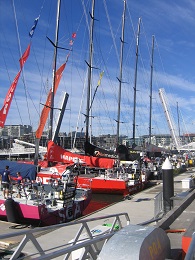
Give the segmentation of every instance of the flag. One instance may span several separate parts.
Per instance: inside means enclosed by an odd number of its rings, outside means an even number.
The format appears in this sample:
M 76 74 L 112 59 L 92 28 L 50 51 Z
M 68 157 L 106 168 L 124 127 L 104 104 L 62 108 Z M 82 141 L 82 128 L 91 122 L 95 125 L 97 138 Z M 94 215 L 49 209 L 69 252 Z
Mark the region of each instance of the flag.
M 72 46 L 73 44 L 73 40 L 70 40 L 69 45 Z
M 27 47 L 27 48 L 23 54 L 19 61 L 20 63 L 20 67 L 22 70 L 22 68 L 28 57 L 30 53 L 30 43 Z
M 104 72 L 103 70 L 100 74 L 97 86 L 100 86 L 102 77 L 103 77 Z
M 72 33 L 72 38 L 76 38 L 76 33 Z
M 3 128 L 8 114 L 9 110 L 14 94 L 19 78 L 24 64 L 28 58 L 30 53 L 30 44 L 29 44 L 26 49 L 19 61 L 20 63 L 20 69 L 14 80 L 11 85 L 8 91 L 5 99 L 4 102 L 3 106 L 0 111 L 0 127 L 2 127 Z
M 29 33 L 29 36 L 32 38 L 34 34 L 34 32 L 38 22 L 40 16 L 38 17 L 34 20 L 34 23 Z
M 100 74 L 98 82 L 95 90 L 94 93 L 91 103 L 91 104 L 89 108 L 90 111 L 96 94 L 99 86 L 100 86 L 102 77 L 103 77 L 104 72 L 103 70 Z
M 4 102 L 2 109 L 0 111 L 0 127 L 2 127 L 3 129 L 7 116 L 7 115 L 9 111 L 10 106 L 13 98 L 16 87 L 21 73 L 21 68 L 20 70 L 16 76 L 13 82 L 8 91 L 5 99 Z
M 70 46 L 72 46 L 74 42 L 74 40 L 76 37 L 76 33 L 72 33 L 72 38 L 69 43 Z

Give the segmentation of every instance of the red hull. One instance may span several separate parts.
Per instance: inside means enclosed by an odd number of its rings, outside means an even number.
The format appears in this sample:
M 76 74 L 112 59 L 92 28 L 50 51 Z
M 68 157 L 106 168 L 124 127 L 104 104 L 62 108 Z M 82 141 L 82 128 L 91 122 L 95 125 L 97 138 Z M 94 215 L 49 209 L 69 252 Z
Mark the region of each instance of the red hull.
M 114 194 L 119 194 L 125 196 L 134 194 L 137 192 L 141 191 L 144 187 L 145 184 L 139 181 L 134 183 L 133 185 L 129 185 L 129 181 L 128 180 L 118 179 L 105 179 L 100 177 L 96 177 L 92 178 L 84 177 L 79 176 L 77 181 L 77 185 L 78 187 L 87 188 L 87 187 L 91 189 L 93 194 L 94 193 Z

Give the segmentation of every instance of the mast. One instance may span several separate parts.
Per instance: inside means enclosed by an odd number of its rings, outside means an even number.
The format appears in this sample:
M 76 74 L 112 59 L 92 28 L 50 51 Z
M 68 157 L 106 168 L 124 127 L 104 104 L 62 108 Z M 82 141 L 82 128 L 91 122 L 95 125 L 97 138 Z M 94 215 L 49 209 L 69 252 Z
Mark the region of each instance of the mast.
M 51 91 L 51 92 L 50 112 L 49 129 L 49 132 L 48 137 L 50 141 L 52 139 L 53 123 L 53 117 L 54 101 L 55 89 L 56 76 L 57 58 L 58 39 L 59 28 L 60 10 L 61 0 L 58 0 L 57 5 L 56 25 L 55 39 L 55 43 L 54 43 L 48 38 L 54 47 L 54 55 L 53 74 L 53 79 Z M 37 165 L 38 165 L 39 146 L 40 138 L 35 137 L 35 149 L 34 164 Z
M 132 145 L 134 148 L 135 144 L 135 128 L 136 124 L 135 121 L 136 117 L 135 119 L 136 111 L 136 100 L 137 84 L 137 75 L 138 59 L 139 46 L 139 42 L 140 28 L 141 18 L 139 18 L 138 25 L 137 35 L 136 42 L 136 54 L 135 69 L 134 86 L 134 100 L 133 117 L 133 145 Z
M 86 144 L 88 142 L 89 134 L 89 117 L 90 109 L 91 91 L 91 87 L 92 69 L 93 51 L 93 40 L 94 22 L 94 14 L 95 4 L 95 0 L 92 0 L 92 11 L 90 15 L 91 16 L 90 31 L 90 38 L 89 55 L 89 63 L 87 63 L 88 65 L 88 81 L 87 98 L 86 115 L 86 129 L 85 140 Z
M 53 73 L 53 78 L 51 94 L 51 108 L 50 113 L 49 130 L 49 140 L 53 139 L 52 138 L 53 124 L 53 117 L 54 99 L 54 92 L 56 76 L 57 58 L 58 41 L 59 29 L 60 11 L 61 0 L 58 0 L 57 7 L 56 24 L 55 38 L 54 49 L 54 56 Z
M 118 101 L 118 109 L 117 126 L 117 130 L 116 143 L 116 147 L 118 147 L 119 143 L 119 135 L 120 119 L 120 113 L 121 97 L 121 93 L 122 77 L 122 70 L 123 60 L 124 44 L 124 37 L 125 21 L 126 4 L 126 0 L 124 0 L 124 7 L 122 19 L 122 30 L 121 39 L 121 43 L 120 58 L 121 56 L 120 63 L 120 74 L 118 79 L 119 83 Z
M 151 68 L 150 83 L 150 108 L 149 123 L 149 144 L 151 144 L 151 138 L 152 122 L 152 91 L 153 75 L 153 64 L 154 48 L 154 34 L 152 37 L 152 46 L 151 61 Z

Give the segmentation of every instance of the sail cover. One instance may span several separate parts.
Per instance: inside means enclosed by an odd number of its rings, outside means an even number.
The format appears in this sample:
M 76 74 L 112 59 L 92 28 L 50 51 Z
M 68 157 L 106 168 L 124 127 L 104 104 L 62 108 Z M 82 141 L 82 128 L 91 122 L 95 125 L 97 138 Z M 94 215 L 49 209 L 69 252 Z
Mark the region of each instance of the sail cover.
M 81 164 L 82 163 L 90 167 L 107 168 L 105 169 L 113 168 L 116 162 L 116 159 L 112 158 L 98 157 L 93 156 L 85 155 L 69 152 L 69 151 L 64 149 L 56 144 L 52 141 L 49 141 L 48 143 L 47 160 L 48 162 L 69 163 L 74 163 L 78 158 Z
M 23 179 L 35 180 L 36 179 L 37 171 L 37 166 L 32 164 L 15 162 L 6 160 L 1 160 L 0 163 L 0 173 L 1 175 L 4 171 L 6 166 L 9 166 L 10 174 L 13 177 L 17 177 L 16 173 L 19 172 L 20 172 Z

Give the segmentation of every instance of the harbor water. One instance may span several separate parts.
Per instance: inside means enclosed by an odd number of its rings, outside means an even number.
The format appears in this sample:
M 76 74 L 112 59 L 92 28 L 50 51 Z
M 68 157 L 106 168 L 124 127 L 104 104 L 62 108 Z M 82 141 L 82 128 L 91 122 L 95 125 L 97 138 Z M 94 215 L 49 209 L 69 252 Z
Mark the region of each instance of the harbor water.
M 92 198 L 91 201 L 88 206 L 83 213 L 84 217 L 85 216 L 94 212 L 101 209 L 118 202 L 123 200 L 123 196 L 122 195 L 106 194 L 92 194 Z

